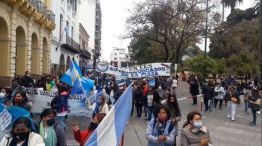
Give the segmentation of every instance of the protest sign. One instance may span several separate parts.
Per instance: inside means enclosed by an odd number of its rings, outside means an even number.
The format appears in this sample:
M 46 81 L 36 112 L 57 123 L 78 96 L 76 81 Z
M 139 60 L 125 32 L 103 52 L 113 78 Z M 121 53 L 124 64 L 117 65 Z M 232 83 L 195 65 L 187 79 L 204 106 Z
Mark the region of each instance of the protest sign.
M 0 114 L 0 125 L 1 131 L 3 131 L 11 124 L 12 120 L 12 115 L 6 110 L 8 109 L 3 109 L 3 110 Z

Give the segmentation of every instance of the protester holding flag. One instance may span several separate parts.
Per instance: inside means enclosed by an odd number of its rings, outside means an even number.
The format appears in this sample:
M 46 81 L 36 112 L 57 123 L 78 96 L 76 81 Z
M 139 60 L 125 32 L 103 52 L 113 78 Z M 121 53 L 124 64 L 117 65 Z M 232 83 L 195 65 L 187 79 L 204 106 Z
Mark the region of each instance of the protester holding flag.
M 13 104 L 13 106 L 17 106 L 25 109 L 29 111 L 30 112 L 32 105 L 31 101 L 30 103 L 27 97 L 26 92 L 22 91 L 17 91 L 15 95 L 12 102 Z
M 75 140 L 80 143 L 80 146 L 84 146 L 86 142 L 94 131 L 98 126 L 99 124 L 103 119 L 106 115 L 105 113 L 99 113 L 95 115 L 90 124 L 88 128 L 88 129 L 81 131 L 80 130 L 79 126 L 76 124 L 73 125 L 73 129 L 74 135 Z
M 167 107 L 163 106 L 157 110 L 157 117 L 149 122 L 146 134 L 146 137 L 148 141 L 148 146 L 173 146 L 175 139 L 175 131 L 178 129 L 175 129 L 172 120 L 169 118 L 171 118 L 170 111 Z
M 49 109 L 45 109 L 41 114 L 41 121 L 39 125 L 39 133 L 42 137 L 44 140 L 46 146 L 67 146 L 66 141 L 65 134 L 64 130 L 60 124 L 55 122 L 56 113 L 54 109 L 48 108 Z
M 18 118 L 14 123 L 10 134 L 5 135 L 0 144 L 0 146 L 45 146 L 45 144 L 41 136 L 40 135 L 33 132 L 32 131 L 32 126 L 33 126 L 31 122 L 28 118 L 24 117 L 20 117 L 22 118 Z

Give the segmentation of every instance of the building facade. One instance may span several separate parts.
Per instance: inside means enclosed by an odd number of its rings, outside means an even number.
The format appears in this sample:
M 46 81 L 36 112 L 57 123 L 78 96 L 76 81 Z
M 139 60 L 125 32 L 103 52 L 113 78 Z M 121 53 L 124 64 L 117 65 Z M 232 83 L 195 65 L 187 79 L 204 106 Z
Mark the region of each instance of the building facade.
M 81 23 L 79 25 L 79 35 L 80 51 L 81 52 L 80 57 L 79 64 L 83 74 L 85 75 L 87 73 L 88 65 L 91 59 L 91 54 L 88 49 L 89 35 Z
M 130 57 L 127 52 L 126 49 L 122 48 L 115 48 L 117 47 L 113 48 L 113 49 L 110 56 L 110 64 L 116 67 L 128 67 L 130 63 Z
M 0 86 L 6 86 L 10 85 L 11 78 L 16 74 L 22 76 L 25 71 L 30 71 L 33 76 L 38 76 L 44 73 L 49 74 L 50 72 L 50 61 L 51 35 L 52 31 L 55 27 L 55 17 L 54 13 L 50 10 L 51 0 L 42 0 L 44 1 L 36 0 L 0 0 L 0 50 L 1 54 L 0 61 Z
M 51 74 L 54 75 L 62 75 L 70 65 L 71 60 L 75 60 L 78 64 L 79 62 L 80 49 L 79 40 L 79 24 L 78 20 L 79 10 L 78 8 L 79 4 L 79 0 L 53 0 L 52 3 L 52 9 L 56 16 L 55 22 L 57 26 L 53 32 L 52 36 L 51 51 Z

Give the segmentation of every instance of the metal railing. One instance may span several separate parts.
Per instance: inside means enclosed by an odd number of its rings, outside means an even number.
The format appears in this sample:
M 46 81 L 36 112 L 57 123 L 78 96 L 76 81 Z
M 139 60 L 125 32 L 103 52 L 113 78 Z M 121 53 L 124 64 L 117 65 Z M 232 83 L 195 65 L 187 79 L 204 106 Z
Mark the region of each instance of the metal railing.
M 74 50 L 79 51 L 80 51 L 80 45 L 70 37 L 68 36 L 66 36 L 66 44 L 70 45 Z
M 27 0 L 29 4 L 35 8 L 36 10 L 37 8 L 37 11 L 41 13 L 47 18 L 54 23 L 55 23 L 55 15 L 52 11 L 47 9 L 47 7 L 42 1 L 38 0 Z

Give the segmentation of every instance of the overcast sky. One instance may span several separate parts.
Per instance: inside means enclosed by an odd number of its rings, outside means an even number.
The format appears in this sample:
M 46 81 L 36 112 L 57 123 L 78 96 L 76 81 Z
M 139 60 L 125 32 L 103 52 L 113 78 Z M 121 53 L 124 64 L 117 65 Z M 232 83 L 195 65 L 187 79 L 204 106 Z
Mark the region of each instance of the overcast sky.
M 120 37 L 126 34 L 126 25 L 125 23 L 126 19 L 130 14 L 129 15 L 129 10 L 133 7 L 135 2 L 142 1 L 140 0 L 101 0 L 102 18 L 102 59 L 105 60 L 110 61 L 110 53 L 113 47 L 127 48 L 128 44 L 129 44 L 129 40 L 124 40 Z M 243 4 L 239 6 L 241 9 L 245 9 L 251 6 L 254 2 L 254 0 L 244 0 Z

